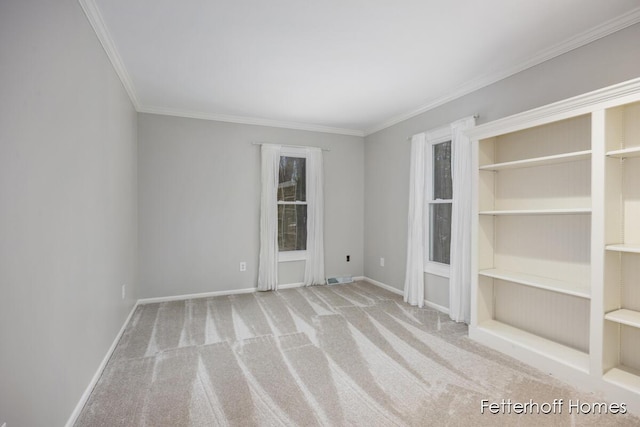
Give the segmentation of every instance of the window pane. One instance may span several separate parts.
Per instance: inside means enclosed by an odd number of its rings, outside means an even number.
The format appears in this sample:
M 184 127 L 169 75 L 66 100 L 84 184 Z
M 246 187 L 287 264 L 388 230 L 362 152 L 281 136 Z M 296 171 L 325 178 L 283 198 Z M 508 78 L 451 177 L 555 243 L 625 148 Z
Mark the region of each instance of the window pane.
M 278 205 L 278 239 L 279 251 L 283 251 L 306 250 L 307 232 L 307 205 Z
M 306 159 L 303 158 L 280 156 L 278 196 L 278 201 L 306 201 Z
M 431 221 L 430 234 L 431 242 L 430 255 L 429 260 L 445 264 L 450 264 L 451 227 L 451 221 L 452 203 L 442 203 L 440 204 L 433 204 L 430 206 L 431 210 L 430 215 Z
M 433 199 L 452 199 L 452 187 L 451 164 L 451 141 L 433 145 L 433 184 L 434 182 L 433 195 Z

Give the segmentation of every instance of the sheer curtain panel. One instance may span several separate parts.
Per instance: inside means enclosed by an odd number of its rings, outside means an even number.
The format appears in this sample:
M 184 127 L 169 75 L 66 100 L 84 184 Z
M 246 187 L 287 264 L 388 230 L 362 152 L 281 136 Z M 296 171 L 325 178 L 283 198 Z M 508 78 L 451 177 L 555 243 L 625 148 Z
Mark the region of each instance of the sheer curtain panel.
M 424 231 L 425 197 L 426 134 L 422 133 L 413 136 L 411 144 L 410 173 L 410 183 L 408 225 L 407 259 L 404 289 L 404 301 L 422 308 L 424 304 L 424 259 L 425 237 Z
M 280 153 L 281 149 L 280 145 L 262 144 L 261 149 L 261 199 L 260 222 L 260 247 L 258 281 L 258 291 L 277 290 L 278 278 L 278 240 L 277 236 L 278 228 L 277 197 L 277 192 L 279 175 Z
M 323 156 L 321 148 L 306 148 L 307 156 L 307 198 L 308 202 L 307 225 L 307 257 L 305 266 L 304 283 L 307 286 L 321 284 L 325 284 L 324 258 L 323 225 L 324 198 L 323 193 Z
M 475 126 L 475 117 L 471 117 L 451 123 L 452 137 L 452 180 L 453 184 L 452 217 L 451 225 L 452 229 L 450 263 L 450 318 L 457 322 L 470 323 L 471 258 L 471 242 L 472 178 L 472 151 L 470 139 L 466 136 L 465 131 Z

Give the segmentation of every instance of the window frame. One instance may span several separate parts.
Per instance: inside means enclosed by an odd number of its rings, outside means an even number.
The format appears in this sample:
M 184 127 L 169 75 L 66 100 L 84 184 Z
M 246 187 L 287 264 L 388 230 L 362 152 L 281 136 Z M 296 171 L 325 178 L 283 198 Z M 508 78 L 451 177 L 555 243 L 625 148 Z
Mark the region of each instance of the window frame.
M 424 272 L 430 274 L 446 278 L 450 278 L 450 264 L 446 264 L 430 260 L 431 249 L 432 245 L 431 220 L 431 205 L 448 203 L 452 205 L 453 199 L 434 199 L 434 183 L 432 178 L 429 188 L 425 188 L 425 203 L 424 228 L 425 237 L 424 260 Z M 425 169 L 426 173 L 433 174 L 434 168 L 434 160 L 433 156 L 434 146 L 443 143 L 452 142 L 453 136 L 450 126 L 445 126 L 425 133 L 427 144 L 425 156 L 426 160 Z M 452 164 L 453 162 L 453 150 L 452 152 Z
M 305 261 L 307 258 L 307 250 L 281 251 L 278 247 L 278 262 L 282 262 Z M 305 148 L 295 147 L 287 147 L 283 146 L 278 157 L 294 157 L 307 159 L 307 152 Z M 307 217 L 308 219 L 309 200 L 307 194 L 307 200 L 304 202 L 282 202 L 278 200 L 276 194 L 276 201 L 277 205 L 307 205 Z M 308 183 L 309 179 L 309 175 L 308 168 L 305 167 L 305 183 Z

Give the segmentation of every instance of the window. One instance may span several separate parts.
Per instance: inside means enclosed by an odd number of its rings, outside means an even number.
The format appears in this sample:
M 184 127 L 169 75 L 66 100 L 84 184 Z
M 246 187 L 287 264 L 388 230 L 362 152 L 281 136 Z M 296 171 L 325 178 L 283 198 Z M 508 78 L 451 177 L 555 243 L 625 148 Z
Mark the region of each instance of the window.
M 282 150 L 279 167 L 279 178 L 277 194 L 278 214 L 278 235 L 279 261 L 290 261 L 306 259 L 307 239 L 307 202 L 306 179 L 306 160 L 304 152 L 293 149 Z
M 452 180 L 452 168 L 451 133 L 450 128 L 446 127 L 429 133 L 430 146 L 428 147 L 426 171 L 430 176 L 426 190 L 427 210 L 428 214 L 425 229 L 428 237 L 427 242 L 428 246 L 425 251 L 425 272 L 444 277 L 449 277 L 451 237 L 452 202 L 453 189 Z

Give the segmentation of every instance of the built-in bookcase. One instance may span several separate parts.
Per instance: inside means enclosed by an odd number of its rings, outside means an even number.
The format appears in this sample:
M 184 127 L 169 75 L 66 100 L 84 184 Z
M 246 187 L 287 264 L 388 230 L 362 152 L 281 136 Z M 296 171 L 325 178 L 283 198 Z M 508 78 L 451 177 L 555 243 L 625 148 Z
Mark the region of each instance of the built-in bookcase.
M 590 300 L 591 126 L 590 115 L 585 115 L 480 140 L 478 144 L 479 164 L 479 229 L 480 233 L 478 283 L 481 299 L 486 302 L 479 313 L 478 326 L 487 332 L 505 336 L 511 340 L 535 347 L 580 369 L 588 370 Z
M 632 81 L 479 126 L 467 132 L 473 141 L 476 169 L 473 244 L 472 316 L 469 334 L 472 338 L 563 378 L 619 397 L 621 392 L 630 407 L 640 414 L 640 78 Z
M 640 101 L 608 109 L 605 113 L 606 126 L 605 137 L 606 152 L 605 179 L 606 204 L 605 213 L 605 238 L 606 250 L 605 259 L 604 300 L 605 319 L 604 332 L 604 363 L 605 379 L 640 392 Z

